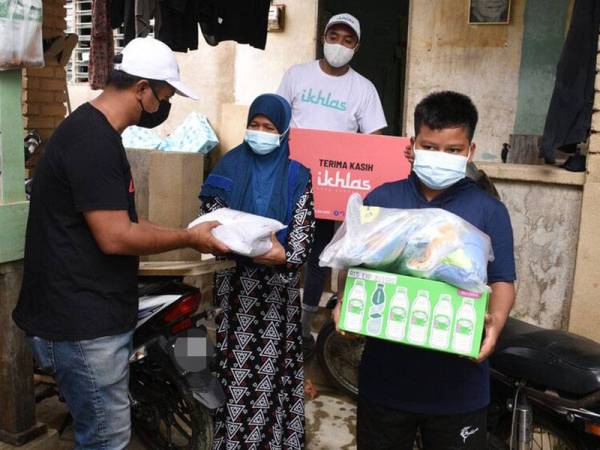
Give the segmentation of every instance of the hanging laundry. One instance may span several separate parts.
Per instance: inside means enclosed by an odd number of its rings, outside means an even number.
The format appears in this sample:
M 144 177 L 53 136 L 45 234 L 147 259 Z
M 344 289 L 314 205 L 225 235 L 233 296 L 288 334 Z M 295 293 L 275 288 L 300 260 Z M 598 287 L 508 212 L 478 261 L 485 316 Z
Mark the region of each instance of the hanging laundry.
M 92 89 L 100 89 L 104 88 L 109 74 L 112 69 L 114 53 L 114 42 L 113 31 L 109 14 L 110 8 L 110 0 L 94 0 L 92 6 L 92 22 L 90 51 L 89 72 L 89 82 Z
M 200 8 L 200 25 L 206 42 L 210 45 L 216 45 L 220 42 L 231 40 L 244 44 L 248 44 L 259 49 L 264 49 L 266 45 L 268 15 L 271 2 L 267 0 L 233 0 L 226 2 L 218 0 L 204 0 Z
M 146 37 L 152 30 L 150 23 L 151 19 L 154 19 L 154 31 L 155 35 L 159 34 L 161 23 L 161 17 L 159 0 L 135 0 L 135 33 L 136 37 Z
M 168 1 L 160 1 L 160 6 L 161 24 L 157 34 L 155 32 L 155 37 L 169 46 L 173 51 L 182 52 L 186 52 L 189 50 L 196 50 L 198 47 L 198 26 L 200 6 L 202 2 L 194 0 L 172 0 Z
M 110 18 L 112 29 L 123 27 L 124 41 L 124 45 L 127 45 L 130 41 L 136 37 L 136 18 L 135 16 L 136 0 L 111 0 L 110 10 Z
M 555 163 L 555 149 L 564 145 L 585 142 L 589 135 L 594 97 L 594 84 L 595 80 L 598 31 L 600 24 L 600 3 L 595 0 L 577 0 L 574 7 L 570 28 L 558 64 L 555 85 L 547 116 L 540 148 L 540 156 L 544 156 L 546 163 Z

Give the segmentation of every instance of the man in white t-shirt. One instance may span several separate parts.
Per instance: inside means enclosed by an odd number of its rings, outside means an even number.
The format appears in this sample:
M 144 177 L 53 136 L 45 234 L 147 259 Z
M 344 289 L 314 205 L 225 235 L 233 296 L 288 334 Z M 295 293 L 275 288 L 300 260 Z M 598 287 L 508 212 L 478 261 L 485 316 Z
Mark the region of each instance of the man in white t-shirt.
M 291 127 L 347 132 L 356 132 L 368 134 L 380 133 L 387 125 L 384 113 L 378 93 L 373 83 L 352 69 L 349 64 L 358 48 L 361 34 L 359 21 L 352 15 L 345 13 L 333 16 L 327 24 L 323 38 L 324 52 L 325 58 L 303 64 L 294 65 L 285 73 L 277 93 L 288 100 L 292 107 Z M 319 255 L 334 235 L 334 222 L 326 220 L 316 220 L 315 240 L 305 271 L 302 326 L 303 330 L 305 357 L 310 357 L 314 350 L 314 339 L 310 333 L 310 325 L 318 307 L 329 269 L 319 267 L 318 261 Z

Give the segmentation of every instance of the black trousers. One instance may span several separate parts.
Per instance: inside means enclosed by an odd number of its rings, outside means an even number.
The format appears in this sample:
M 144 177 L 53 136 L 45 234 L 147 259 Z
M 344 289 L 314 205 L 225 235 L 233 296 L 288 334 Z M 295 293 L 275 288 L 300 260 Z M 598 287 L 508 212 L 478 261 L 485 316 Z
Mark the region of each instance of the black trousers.
M 335 228 L 335 222 L 321 219 L 317 219 L 315 229 L 315 240 L 312 246 L 311 252 L 305 265 L 304 280 L 304 290 L 303 303 L 304 309 L 316 312 L 324 289 L 327 277 L 332 269 L 319 266 L 319 256 L 334 236 Z
M 410 413 L 389 409 L 369 402 L 361 397 L 358 402 L 357 421 L 357 450 L 413 450 L 417 431 L 420 431 L 424 450 L 487 450 L 486 412 L 487 408 L 463 414 L 443 415 L 430 415 Z

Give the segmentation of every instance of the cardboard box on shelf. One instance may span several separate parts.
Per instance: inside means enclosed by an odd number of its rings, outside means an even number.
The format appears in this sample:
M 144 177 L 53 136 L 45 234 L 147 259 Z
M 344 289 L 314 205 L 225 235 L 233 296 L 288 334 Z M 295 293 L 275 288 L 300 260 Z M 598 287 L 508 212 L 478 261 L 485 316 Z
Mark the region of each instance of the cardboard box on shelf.
M 136 192 L 135 199 L 138 216 L 160 225 L 176 228 L 186 228 L 191 221 L 198 217 L 199 205 L 198 194 L 203 181 L 204 155 L 196 153 L 167 152 L 147 150 L 127 149 L 127 156 L 130 164 Z M 146 261 L 192 261 L 202 259 L 202 255 L 194 250 L 190 249 L 181 249 L 141 258 Z
M 340 319 L 340 328 L 346 331 L 424 348 L 467 356 L 475 358 L 479 355 L 489 294 L 465 291 L 445 283 L 360 268 L 353 268 L 348 271 Z

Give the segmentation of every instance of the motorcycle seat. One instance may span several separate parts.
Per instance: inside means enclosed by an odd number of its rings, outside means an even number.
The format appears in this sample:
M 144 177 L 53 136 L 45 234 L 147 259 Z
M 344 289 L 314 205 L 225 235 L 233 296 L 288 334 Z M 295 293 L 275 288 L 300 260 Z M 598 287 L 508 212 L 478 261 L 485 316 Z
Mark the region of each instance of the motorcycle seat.
M 578 396 L 584 396 L 600 389 L 600 345 L 594 341 L 565 331 L 544 329 L 514 318 L 509 318 L 497 344 L 496 350 L 491 359 L 491 367 L 504 375 L 562 393 Z

